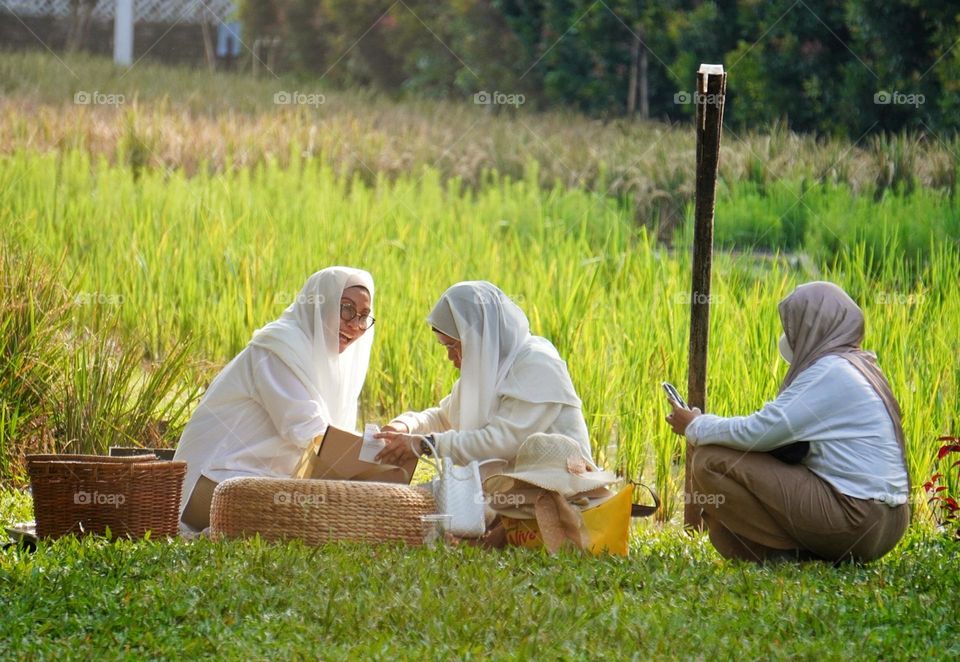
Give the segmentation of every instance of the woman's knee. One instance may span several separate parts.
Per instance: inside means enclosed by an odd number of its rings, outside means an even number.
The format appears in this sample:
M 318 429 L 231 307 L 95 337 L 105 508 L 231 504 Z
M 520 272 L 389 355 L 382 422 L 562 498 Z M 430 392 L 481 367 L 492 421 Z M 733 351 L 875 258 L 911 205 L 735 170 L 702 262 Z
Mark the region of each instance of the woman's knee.
M 709 445 L 697 447 L 692 453 L 691 462 L 691 469 L 694 481 L 700 485 L 713 484 L 724 475 L 730 454 L 741 455 L 743 453 L 722 447 Z

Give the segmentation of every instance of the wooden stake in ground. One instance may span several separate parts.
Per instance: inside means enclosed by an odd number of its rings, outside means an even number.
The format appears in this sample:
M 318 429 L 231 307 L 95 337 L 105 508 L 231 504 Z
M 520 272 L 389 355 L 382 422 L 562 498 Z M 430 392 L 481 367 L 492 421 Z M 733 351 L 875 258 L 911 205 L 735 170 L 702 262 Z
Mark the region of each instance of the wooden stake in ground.
M 706 411 L 706 386 L 714 216 L 715 198 L 726 84 L 726 74 L 721 65 L 701 64 L 697 77 L 697 83 L 694 101 L 697 105 L 696 120 L 697 142 L 695 210 L 695 222 L 692 269 L 688 377 L 688 405 Z M 692 482 L 691 465 L 693 447 L 688 443 L 686 448 L 684 518 L 685 526 L 699 529 L 703 527 L 700 513 L 703 504 L 698 502 Z

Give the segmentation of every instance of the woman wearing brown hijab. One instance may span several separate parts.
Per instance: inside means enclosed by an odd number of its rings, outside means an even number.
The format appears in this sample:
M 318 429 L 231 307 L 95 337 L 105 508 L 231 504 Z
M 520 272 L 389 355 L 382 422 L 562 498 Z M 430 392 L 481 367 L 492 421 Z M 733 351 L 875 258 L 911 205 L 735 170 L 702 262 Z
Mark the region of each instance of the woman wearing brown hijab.
M 828 282 L 815 282 L 801 285 L 778 305 L 784 333 L 779 346 L 790 367 L 777 398 L 752 415 L 726 418 L 675 407 L 667 419 L 676 433 L 685 435 L 695 448 L 692 458 L 695 503 L 704 505 L 703 515 L 714 547 L 725 557 L 760 561 L 777 558 L 869 561 L 880 557 L 896 545 L 909 523 L 909 486 L 900 409 L 873 354 L 860 348 L 865 329 L 862 310 L 840 287 Z

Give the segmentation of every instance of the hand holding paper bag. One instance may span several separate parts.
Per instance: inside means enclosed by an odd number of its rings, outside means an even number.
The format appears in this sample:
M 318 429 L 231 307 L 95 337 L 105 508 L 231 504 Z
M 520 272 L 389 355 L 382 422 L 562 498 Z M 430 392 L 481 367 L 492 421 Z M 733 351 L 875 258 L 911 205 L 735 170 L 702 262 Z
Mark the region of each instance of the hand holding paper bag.
M 420 435 L 413 435 L 383 430 L 376 435 L 377 439 L 386 440 L 387 444 L 378 457 L 380 462 L 399 465 L 416 460 L 418 456 L 414 449 L 418 448 L 424 436 Z

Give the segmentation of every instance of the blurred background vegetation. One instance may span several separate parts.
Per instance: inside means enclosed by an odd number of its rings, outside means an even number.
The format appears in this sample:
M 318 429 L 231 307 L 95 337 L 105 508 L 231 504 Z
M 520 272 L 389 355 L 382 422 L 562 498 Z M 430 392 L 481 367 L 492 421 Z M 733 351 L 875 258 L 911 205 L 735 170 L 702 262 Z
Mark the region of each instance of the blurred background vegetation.
M 249 40 L 265 36 L 278 37 L 283 45 L 276 66 L 320 75 L 332 83 L 433 97 L 463 97 L 483 90 L 519 94 L 538 109 L 566 107 L 604 118 L 634 114 L 673 121 L 693 116 L 694 104 L 682 102 L 692 90 L 693 73 L 701 62 L 722 62 L 731 73 L 725 121 L 736 127 L 755 127 L 783 120 L 794 130 L 855 137 L 868 132 L 957 129 L 960 122 L 960 49 L 954 48 L 960 36 L 957 2 L 920 0 L 768 0 L 673 1 L 583 0 L 405 0 L 392 3 L 374 0 L 240 0 L 240 14 Z M 893 95 L 915 96 L 914 104 Z

